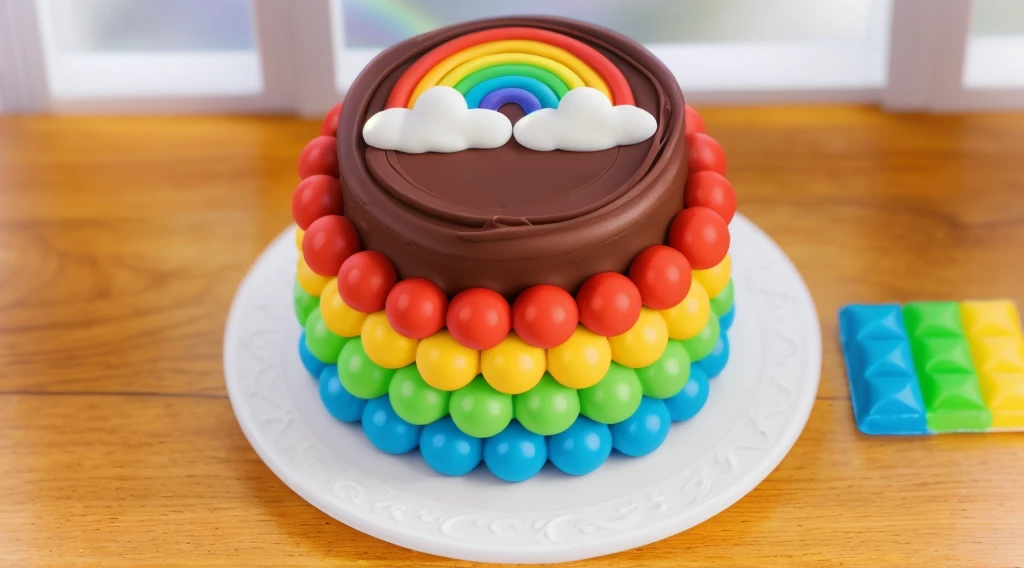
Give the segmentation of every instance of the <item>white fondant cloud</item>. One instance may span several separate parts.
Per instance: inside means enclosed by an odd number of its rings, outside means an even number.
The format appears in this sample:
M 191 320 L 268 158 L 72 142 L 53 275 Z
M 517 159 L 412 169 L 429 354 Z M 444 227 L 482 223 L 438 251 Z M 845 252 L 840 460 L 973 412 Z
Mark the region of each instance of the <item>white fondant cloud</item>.
M 569 91 L 561 100 L 557 109 L 545 108 L 526 115 L 516 123 L 513 131 L 516 139 L 522 146 L 538 151 L 566 150 L 583 152 L 603 150 L 617 146 L 634 144 L 650 138 L 657 130 L 657 122 L 651 114 L 641 108 L 626 105 L 614 106 L 602 92 L 589 87 L 579 87 Z
M 417 154 L 428 152 L 452 153 L 471 148 L 495 148 L 504 145 L 511 138 L 512 126 L 508 118 L 499 112 L 485 109 L 468 109 L 465 99 L 454 87 L 436 86 L 425 91 L 417 99 L 412 109 L 393 108 L 378 112 L 369 118 L 363 128 L 363 138 L 368 145 L 381 149 Z

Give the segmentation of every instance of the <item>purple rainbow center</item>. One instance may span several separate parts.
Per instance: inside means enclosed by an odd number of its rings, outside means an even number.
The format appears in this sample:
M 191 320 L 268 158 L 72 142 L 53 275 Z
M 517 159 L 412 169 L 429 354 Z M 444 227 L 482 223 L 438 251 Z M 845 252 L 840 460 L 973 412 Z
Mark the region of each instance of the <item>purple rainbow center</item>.
M 527 115 L 542 108 L 542 105 L 538 98 L 527 90 L 520 88 L 511 87 L 494 90 L 482 98 L 479 104 L 479 108 L 497 111 L 504 105 L 510 103 L 518 105 Z

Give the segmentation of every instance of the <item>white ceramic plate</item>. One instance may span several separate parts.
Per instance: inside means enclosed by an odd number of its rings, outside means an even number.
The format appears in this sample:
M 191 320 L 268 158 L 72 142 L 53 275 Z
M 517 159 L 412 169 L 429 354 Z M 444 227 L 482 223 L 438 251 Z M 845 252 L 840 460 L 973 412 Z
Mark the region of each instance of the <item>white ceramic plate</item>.
M 564 475 L 548 464 L 538 476 L 519 484 L 502 483 L 482 467 L 465 477 L 451 478 L 434 473 L 416 452 L 398 457 L 376 451 L 358 426 L 334 421 L 321 406 L 316 382 L 304 371 L 296 351 L 300 328 L 293 315 L 292 291 L 296 258 L 292 227 L 280 235 L 254 264 L 238 290 L 226 324 L 224 351 L 226 383 L 234 411 L 247 438 L 269 468 L 300 496 L 330 516 L 365 533 L 401 546 L 451 558 L 497 562 L 558 562 L 604 555 L 651 543 L 690 528 L 729 507 L 761 482 L 780 462 L 801 434 L 815 398 L 820 372 L 821 344 L 819 324 L 812 300 L 801 277 L 777 245 L 746 218 L 738 215 L 731 225 L 737 319 L 730 332 L 732 356 L 724 373 L 712 381 L 709 402 L 693 420 L 673 425 L 665 444 L 651 455 L 640 459 L 613 455 L 601 468 L 581 478 Z

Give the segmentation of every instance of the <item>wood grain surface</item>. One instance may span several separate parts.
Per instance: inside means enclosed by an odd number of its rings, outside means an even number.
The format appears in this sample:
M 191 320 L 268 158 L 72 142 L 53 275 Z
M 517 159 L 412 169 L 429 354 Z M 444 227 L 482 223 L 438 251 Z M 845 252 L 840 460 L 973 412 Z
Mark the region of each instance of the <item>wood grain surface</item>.
M 244 439 L 226 397 L 221 360 L 222 329 L 236 285 L 257 254 L 290 220 L 290 194 L 296 183 L 295 160 L 304 143 L 319 132 L 317 123 L 283 118 L 78 118 L 0 117 L 0 566 L 458 566 L 469 565 L 402 549 L 356 532 L 322 514 L 294 494 L 266 468 Z M 690 531 L 640 549 L 576 564 L 582 566 L 1021 566 L 1024 562 L 1024 434 L 952 435 L 900 439 L 862 436 L 855 430 L 837 338 L 836 311 L 848 302 L 1009 297 L 1024 306 L 1024 115 L 932 116 L 885 114 L 873 108 L 704 109 L 710 133 L 725 146 L 742 211 L 777 240 L 804 274 L 820 312 L 825 342 L 821 387 L 807 428 L 790 454 L 762 484 L 730 509 Z

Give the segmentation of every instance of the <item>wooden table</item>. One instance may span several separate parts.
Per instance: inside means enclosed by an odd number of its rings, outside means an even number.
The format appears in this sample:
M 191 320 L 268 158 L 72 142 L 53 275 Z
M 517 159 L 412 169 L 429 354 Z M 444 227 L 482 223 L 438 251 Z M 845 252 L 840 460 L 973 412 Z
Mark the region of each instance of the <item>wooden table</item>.
M 0 566 L 464 566 L 375 540 L 334 521 L 297 497 L 266 468 L 243 437 L 226 398 L 221 359 L 222 329 L 237 282 L 264 246 L 289 222 L 297 153 L 318 130 L 317 123 L 281 118 L 4 118 L 0 119 L 0 554 Z M 808 426 L 789 456 L 759 487 L 732 508 L 688 532 L 639 549 L 579 564 L 591 566 L 1020 566 L 1024 561 L 1024 435 L 1005 434 L 894 438 L 864 437 L 855 430 L 836 332 L 836 311 L 848 302 L 1009 297 L 1024 306 L 1024 115 L 948 116 L 888 115 L 869 108 L 706 109 L 708 128 L 727 150 L 741 209 L 780 243 L 805 276 L 821 314 L 825 350 L 821 386 Z

